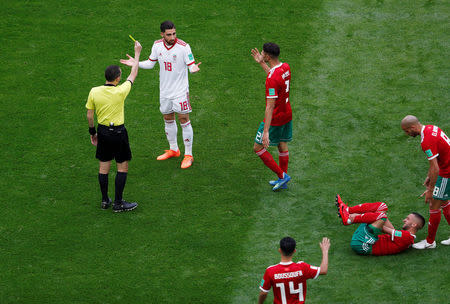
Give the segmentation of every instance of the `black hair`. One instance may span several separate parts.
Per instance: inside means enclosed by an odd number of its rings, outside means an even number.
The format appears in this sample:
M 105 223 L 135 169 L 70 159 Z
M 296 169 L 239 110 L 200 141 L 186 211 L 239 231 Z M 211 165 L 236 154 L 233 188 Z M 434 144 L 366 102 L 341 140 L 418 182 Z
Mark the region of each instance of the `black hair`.
M 119 66 L 115 65 L 111 65 L 107 67 L 105 71 L 105 77 L 107 81 L 111 82 L 121 75 L 121 71 Z
M 289 237 L 284 237 L 284 238 L 280 240 L 280 248 L 284 256 L 290 256 L 293 254 L 296 247 L 296 242 L 293 238 Z
M 167 29 L 175 29 L 175 26 L 173 22 L 168 20 L 167 20 L 163 22 L 162 22 L 160 26 L 160 29 L 163 34 Z
M 419 229 L 423 228 L 425 224 L 425 218 L 420 214 L 416 212 L 412 212 L 412 214 L 414 214 L 420 221 L 420 225 Z
M 280 53 L 280 49 L 278 45 L 274 43 L 270 42 L 263 44 L 263 51 L 271 57 L 274 58 L 278 58 L 278 57 Z

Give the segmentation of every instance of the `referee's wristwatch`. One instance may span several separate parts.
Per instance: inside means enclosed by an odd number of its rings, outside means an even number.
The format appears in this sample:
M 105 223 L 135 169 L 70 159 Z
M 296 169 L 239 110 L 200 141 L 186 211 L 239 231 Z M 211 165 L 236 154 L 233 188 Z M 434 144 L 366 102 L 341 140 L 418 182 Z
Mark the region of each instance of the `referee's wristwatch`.
M 96 132 L 95 126 L 93 127 L 89 127 L 89 134 L 93 136 L 94 135 L 98 132 Z

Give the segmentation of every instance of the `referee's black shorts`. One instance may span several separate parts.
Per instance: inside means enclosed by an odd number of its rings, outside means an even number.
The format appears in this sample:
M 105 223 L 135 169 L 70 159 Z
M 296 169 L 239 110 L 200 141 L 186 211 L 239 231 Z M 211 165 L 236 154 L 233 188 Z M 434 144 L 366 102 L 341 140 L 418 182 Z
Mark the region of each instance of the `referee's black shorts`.
M 127 131 L 124 125 L 110 127 L 99 124 L 97 132 L 98 139 L 98 143 L 96 151 L 96 158 L 103 162 L 111 161 L 111 160 L 115 159 L 117 163 L 122 163 L 122 162 L 131 160 L 132 156 Z

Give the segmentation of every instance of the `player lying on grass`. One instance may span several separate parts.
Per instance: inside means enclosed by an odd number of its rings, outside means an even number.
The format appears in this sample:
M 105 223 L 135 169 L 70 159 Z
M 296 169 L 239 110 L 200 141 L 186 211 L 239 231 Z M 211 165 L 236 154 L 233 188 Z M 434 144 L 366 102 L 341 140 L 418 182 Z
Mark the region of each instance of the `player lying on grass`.
M 388 208 L 386 204 L 382 202 L 368 203 L 361 204 L 351 207 L 347 206 L 341 199 L 339 195 L 336 195 L 336 205 L 339 211 L 339 215 L 342 219 L 343 225 L 362 223 L 353 234 L 351 242 L 351 247 L 356 253 L 364 255 L 387 255 L 399 253 L 409 248 L 414 242 L 416 232 L 424 227 L 425 219 L 418 213 L 414 212 L 408 215 L 403 221 L 404 225 L 401 230 L 396 230 L 387 217 L 386 212 Z

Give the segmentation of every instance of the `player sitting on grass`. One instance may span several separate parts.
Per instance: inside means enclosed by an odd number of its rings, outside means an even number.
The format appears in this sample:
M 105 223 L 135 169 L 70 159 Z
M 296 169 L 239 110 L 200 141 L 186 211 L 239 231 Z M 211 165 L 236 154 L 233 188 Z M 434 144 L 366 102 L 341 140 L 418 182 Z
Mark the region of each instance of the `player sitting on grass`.
M 414 242 L 416 232 L 424 226 L 426 220 L 418 213 L 414 212 L 408 215 L 403 221 L 404 225 L 401 230 L 396 230 L 387 217 L 386 212 L 388 209 L 386 204 L 382 202 L 368 203 L 361 204 L 351 207 L 347 206 L 341 199 L 339 195 L 336 195 L 336 205 L 339 211 L 339 215 L 342 219 L 343 224 L 346 225 L 361 223 L 357 230 L 353 234 L 351 242 L 351 247 L 356 253 L 364 255 L 387 255 L 399 253 L 409 248 Z

